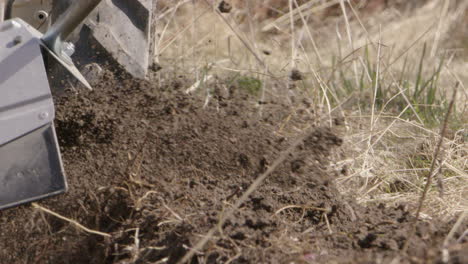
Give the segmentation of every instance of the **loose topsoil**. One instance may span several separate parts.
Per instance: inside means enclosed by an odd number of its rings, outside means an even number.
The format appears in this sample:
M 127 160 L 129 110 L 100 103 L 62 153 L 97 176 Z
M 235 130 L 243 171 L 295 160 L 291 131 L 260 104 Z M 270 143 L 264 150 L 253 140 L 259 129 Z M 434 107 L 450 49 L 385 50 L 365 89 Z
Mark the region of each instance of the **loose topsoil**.
M 107 73 L 93 91 L 68 92 L 57 100 L 57 115 L 56 126 L 69 183 L 69 191 L 65 194 L 40 202 L 42 206 L 94 230 L 109 233 L 111 237 L 87 233 L 73 224 L 27 205 L 0 212 L 0 263 L 176 263 L 212 228 L 218 226 L 218 231 L 202 249 L 198 251 L 189 263 L 387 263 L 399 256 L 400 263 L 435 263 L 441 260 L 441 244 L 453 223 L 440 225 L 424 221 L 417 222 L 415 236 L 410 236 L 413 218 L 404 205 L 390 209 L 382 205 L 363 207 L 358 205 L 350 198 L 342 197 L 335 187 L 334 180 L 339 173 L 329 169 L 330 153 L 344 143 L 332 129 L 315 126 L 306 138 L 276 169 L 222 227 L 217 225 L 221 216 L 230 209 L 256 178 L 267 170 L 296 139 L 281 134 L 281 121 L 288 117 L 289 107 L 273 101 L 262 102 L 262 114 L 249 94 L 234 85 L 229 87 L 213 84 L 211 98 L 206 106 L 206 93 L 187 95 L 184 90 L 190 85 L 182 78 L 161 82 L 131 80 Z M 466 241 L 449 248 L 449 263 L 468 263 Z M 409 238 L 407 255 L 400 250 Z

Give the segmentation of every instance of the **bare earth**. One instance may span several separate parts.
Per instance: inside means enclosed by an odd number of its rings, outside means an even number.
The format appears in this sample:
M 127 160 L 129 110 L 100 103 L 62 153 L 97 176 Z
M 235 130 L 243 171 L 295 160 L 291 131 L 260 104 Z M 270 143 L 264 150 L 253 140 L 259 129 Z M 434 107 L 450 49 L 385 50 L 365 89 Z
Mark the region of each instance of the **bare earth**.
M 226 91 L 213 86 L 214 96 L 204 109 L 204 95 L 186 95 L 187 82 L 182 76 L 156 86 L 157 81 L 145 82 L 132 80 L 107 73 L 102 82 L 91 92 L 70 93 L 57 99 L 58 114 L 56 123 L 69 183 L 69 193 L 44 201 L 40 204 L 89 228 L 110 234 L 110 238 L 84 232 L 68 222 L 47 214 L 28 205 L 0 212 L 0 263 L 175 263 L 217 223 L 223 212 L 229 209 L 255 179 L 267 169 L 295 139 L 277 134 L 280 121 L 287 117 L 286 107 L 277 102 L 264 102 L 262 117 L 248 95 L 233 85 Z M 388 263 L 398 255 L 403 263 L 437 263 L 441 256 L 439 249 L 453 223 L 440 225 L 435 222 L 420 221 L 409 243 L 408 256 L 400 252 L 411 231 L 412 218 L 403 205 L 393 209 L 378 205 L 364 208 L 337 192 L 333 179 L 340 173 L 329 169 L 329 154 L 342 144 L 342 140 L 330 129 L 317 126 L 307 138 L 266 180 L 220 229 L 214 238 L 189 263 L 337 263 Z M 450 263 L 468 263 L 468 245 L 466 241 L 450 251 Z

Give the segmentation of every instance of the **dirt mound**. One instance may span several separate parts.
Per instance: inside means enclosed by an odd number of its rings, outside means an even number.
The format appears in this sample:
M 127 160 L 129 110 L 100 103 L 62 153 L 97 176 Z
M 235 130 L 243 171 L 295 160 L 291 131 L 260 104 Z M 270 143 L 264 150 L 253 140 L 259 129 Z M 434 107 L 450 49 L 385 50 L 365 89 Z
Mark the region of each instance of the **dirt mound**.
M 187 95 L 183 90 L 187 82 L 182 78 L 166 82 L 161 86 L 148 82 L 121 79 L 108 72 L 93 92 L 70 93 L 57 101 L 57 126 L 70 188 L 68 193 L 45 201 L 41 204 L 92 229 L 110 234 L 111 238 L 85 233 L 67 222 L 26 206 L 0 212 L 0 263 L 175 263 L 186 253 L 211 229 L 257 177 L 273 163 L 293 141 L 277 133 L 280 121 L 289 116 L 287 107 L 272 101 L 265 101 L 261 116 L 249 95 L 234 85 L 227 90 L 214 85 L 210 102 L 205 107 L 205 96 Z M 328 168 L 330 152 L 343 142 L 328 128 L 315 128 L 297 148 L 253 194 L 220 229 L 214 240 L 193 258 L 191 263 L 320 263 L 334 261 L 338 263 L 388 261 L 398 254 L 408 236 L 412 218 L 403 206 L 396 208 L 375 207 L 363 208 L 339 195 L 333 183 L 337 173 Z M 411 256 L 407 261 L 436 261 L 440 253 L 431 249 L 438 245 L 448 231 L 421 221 L 409 245 Z

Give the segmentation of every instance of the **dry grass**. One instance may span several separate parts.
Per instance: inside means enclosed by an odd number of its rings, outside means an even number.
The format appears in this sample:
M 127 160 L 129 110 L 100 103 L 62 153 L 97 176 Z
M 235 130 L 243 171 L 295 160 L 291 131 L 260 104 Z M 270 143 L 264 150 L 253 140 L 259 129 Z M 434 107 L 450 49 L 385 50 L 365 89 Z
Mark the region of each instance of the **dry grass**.
M 392 5 L 378 12 L 369 12 L 345 1 L 301 1 L 289 0 L 278 16 L 260 21 L 254 12 L 256 8 L 233 9 L 228 15 L 218 12 L 216 1 L 177 1 L 158 14 L 158 37 L 155 49 L 156 59 L 165 69 L 160 75 L 169 75 L 180 72 L 193 77 L 196 87 L 191 87 L 191 92 L 206 82 L 225 78 L 232 80 L 239 76 L 249 76 L 262 82 L 262 91 L 259 96 L 280 99 L 290 103 L 292 116 L 299 112 L 296 102 L 306 99 L 314 106 L 315 113 L 328 117 L 332 126 L 332 116 L 343 116 L 346 120 L 342 135 L 347 143 L 342 153 L 336 153 L 336 170 L 346 168 L 347 174 L 336 180 L 341 191 L 355 196 L 360 203 L 384 202 L 391 204 L 405 203 L 414 206 L 424 187 L 426 174 L 430 168 L 433 153 L 439 139 L 438 128 L 446 111 L 455 82 L 461 82 L 454 111 L 436 168 L 441 174 L 429 190 L 423 215 L 450 218 L 468 209 L 468 187 L 467 105 L 468 93 L 466 87 L 468 77 L 466 56 L 466 46 L 454 47 L 452 43 L 466 43 L 464 32 L 456 33 L 466 15 L 468 3 L 464 1 L 414 1 L 418 7 Z M 286 120 L 277 127 L 298 134 L 305 126 Z M 292 70 L 299 70 L 304 79 L 295 83 L 289 77 Z M 331 4 L 338 4 L 333 10 L 342 15 L 328 16 Z M 340 106 L 338 114 L 330 112 L 336 106 Z

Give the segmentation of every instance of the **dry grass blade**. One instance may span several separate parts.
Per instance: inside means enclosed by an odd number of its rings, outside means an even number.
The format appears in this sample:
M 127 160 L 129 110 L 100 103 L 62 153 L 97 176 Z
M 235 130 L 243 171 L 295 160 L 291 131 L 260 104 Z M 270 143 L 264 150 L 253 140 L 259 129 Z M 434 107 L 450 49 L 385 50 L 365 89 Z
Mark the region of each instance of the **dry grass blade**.
M 439 44 L 441 35 L 441 28 L 442 30 L 444 20 L 445 20 L 448 13 L 450 2 L 451 1 L 445 0 L 442 7 L 441 12 L 439 19 L 437 30 L 434 37 L 434 42 L 433 47 L 431 51 L 431 56 L 434 57 L 438 49 Z
M 276 215 L 287 209 L 294 208 L 305 209 L 303 210 L 308 209 L 312 210 L 321 211 L 326 213 L 330 213 L 331 210 L 326 208 L 322 208 L 313 206 L 303 205 L 288 205 L 290 206 L 286 206 L 279 209 L 274 213 Z
M 234 34 L 241 42 L 245 47 L 254 57 L 258 62 L 261 65 L 265 68 L 267 66 L 254 49 L 239 33 L 239 32 L 235 30 L 234 26 L 220 13 L 220 11 L 213 7 L 215 11 L 215 12 L 221 19 L 230 29 Z M 210 1 L 204 0 L 207 4 L 213 6 L 208 2 Z
M 290 19 L 290 16 L 293 16 L 295 18 L 301 14 L 307 15 L 319 12 L 335 5 L 340 1 L 338 0 L 334 0 L 332 1 L 328 1 L 322 4 L 318 5 L 315 3 L 319 1 L 311 1 L 304 4 L 293 10 L 290 15 L 289 13 L 283 15 L 271 22 L 265 25 L 261 29 L 261 31 L 266 32 L 278 27 L 283 27 L 287 24 Z
M 322 66 L 323 64 L 323 60 L 320 55 L 316 42 L 314 38 L 307 22 L 303 13 L 298 9 L 300 8 L 297 2 L 297 0 L 294 0 L 294 3 L 296 7 L 296 10 L 299 10 L 299 14 L 304 27 L 309 38 L 313 47 L 314 52 L 320 65 Z
M 344 0 L 340 0 L 340 5 L 343 15 L 345 21 L 346 29 L 347 36 L 351 50 L 354 51 L 355 49 L 354 38 L 353 40 L 351 25 L 350 27 L 350 22 L 348 17 L 345 5 Z M 353 60 L 352 62 L 354 75 L 357 87 L 359 85 L 359 81 L 357 68 L 357 64 L 356 60 Z
M 72 224 L 79 229 L 84 231 L 88 233 L 102 236 L 107 237 L 112 237 L 111 235 L 106 233 L 90 229 L 82 225 L 76 221 L 72 219 L 63 216 L 44 207 L 43 207 L 36 203 L 32 203 L 33 208 L 38 209 L 44 212 L 54 216 L 60 219 L 70 223 Z
M 408 248 L 409 242 L 411 238 L 415 233 L 416 225 L 420 217 L 421 211 L 423 207 L 425 199 L 427 195 L 429 188 L 431 185 L 432 180 L 439 154 L 440 154 L 442 146 L 448 125 L 448 121 L 452 111 L 456 98 L 459 82 L 457 82 L 451 100 L 443 123 L 441 129 L 438 143 L 432 160 L 430 169 L 428 173 L 426 183 L 424 187 L 423 193 L 421 195 L 418 205 L 415 218 L 412 224 L 412 231 L 408 237 L 404 245 L 403 250 L 405 253 Z
M 196 17 L 192 23 L 187 25 L 183 28 L 174 36 L 165 43 L 162 43 L 165 45 L 158 51 L 160 55 L 161 54 L 167 49 L 179 38 L 183 35 L 183 33 L 190 29 L 194 24 L 195 22 L 206 14 L 212 9 L 209 8 L 205 10 L 202 13 Z

